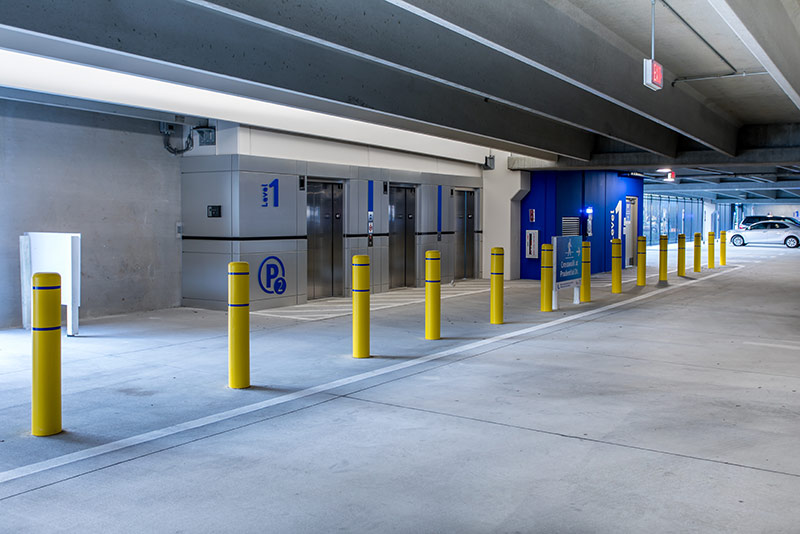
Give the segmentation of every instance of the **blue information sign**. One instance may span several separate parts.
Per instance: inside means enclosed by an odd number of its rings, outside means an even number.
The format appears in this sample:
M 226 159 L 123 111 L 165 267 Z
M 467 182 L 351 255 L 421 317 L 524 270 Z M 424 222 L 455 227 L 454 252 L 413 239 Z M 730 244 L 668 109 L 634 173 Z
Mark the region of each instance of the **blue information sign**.
M 552 241 L 554 252 L 554 290 L 558 290 L 573 287 L 579 287 L 581 280 L 582 236 L 553 236 Z

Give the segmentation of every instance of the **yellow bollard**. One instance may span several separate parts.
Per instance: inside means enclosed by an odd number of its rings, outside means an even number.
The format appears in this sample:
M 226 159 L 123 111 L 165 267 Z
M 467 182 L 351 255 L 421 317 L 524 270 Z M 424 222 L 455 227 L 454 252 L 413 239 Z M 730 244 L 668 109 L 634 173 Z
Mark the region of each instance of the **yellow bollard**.
M 491 251 L 490 290 L 490 324 L 503 324 L 504 320 L 504 249 L 501 247 L 493 247 Z
M 726 246 L 727 238 L 726 231 L 721 231 L 720 234 L 720 266 L 726 266 Z
M 48 436 L 62 432 L 61 393 L 61 276 L 57 273 L 35 273 L 32 279 L 33 298 L 32 343 L 32 434 L 36 436 Z
M 678 257 L 677 274 L 681 277 L 685 276 L 685 234 L 678 234 Z
M 229 348 L 229 387 L 235 389 L 250 388 L 250 357 L 249 284 L 249 264 L 245 262 L 229 262 L 228 267 L 228 297 L 229 301 L 228 320 Z
M 639 236 L 637 240 L 637 286 L 646 286 L 646 238 L 643 236 Z
M 701 272 L 701 235 L 698 231 L 694 235 L 694 245 L 693 268 L 693 272 Z
M 352 290 L 353 312 L 353 358 L 370 358 L 370 260 L 368 255 L 355 255 L 352 260 Z
M 668 277 L 667 273 L 668 269 L 668 235 L 660 235 L 659 240 L 659 282 L 666 282 Z
M 621 276 L 622 266 L 621 239 L 612 239 L 612 293 L 622 293 L 622 288 Z
M 714 232 L 708 232 L 708 269 L 715 269 L 715 236 Z
M 426 251 L 425 276 L 426 274 L 425 287 L 425 339 L 434 340 L 440 339 L 441 321 L 441 256 L 440 251 Z
M 580 292 L 580 302 L 591 302 L 591 243 L 585 240 L 582 244 L 582 266 Z
M 553 289 L 553 247 L 550 243 L 542 245 L 541 258 L 540 303 L 540 311 L 545 312 L 549 312 L 553 311 L 552 305 Z

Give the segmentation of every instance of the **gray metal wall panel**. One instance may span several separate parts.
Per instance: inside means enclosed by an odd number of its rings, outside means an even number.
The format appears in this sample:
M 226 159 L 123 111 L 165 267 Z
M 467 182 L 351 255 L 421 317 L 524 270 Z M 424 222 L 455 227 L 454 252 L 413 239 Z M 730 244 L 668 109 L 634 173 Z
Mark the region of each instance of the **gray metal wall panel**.
M 308 161 L 307 164 L 307 173 L 309 176 L 322 178 L 335 179 L 356 179 L 358 175 L 358 167 L 348 165 L 334 164 Z
M 342 179 L 346 190 L 344 197 L 345 233 L 362 235 L 367 233 L 368 179 L 374 179 L 374 233 L 389 234 L 389 193 L 383 194 L 383 183 L 391 181 L 416 185 L 412 201 L 413 219 L 409 225 L 411 244 L 409 278 L 404 286 L 421 286 L 424 279 L 424 254 L 426 250 L 440 250 L 442 254 L 442 281 L 449 282 L 452 278 L 452 258 L 454 254 L 454 236 L 445 234 L 439 242 L 435 235 L 415 236 L 414 232 L 436 232 L 437 184 L 444 184 L 442 201 L 442 231 L 453 231 L 453 200 L 449 195 L 448 183 L 463 187 L 471 182 L 472 178 L 383 169 L 374 169 L 271 158 L 241 157 L 220 156 L 216 157 L 194 157 L 198 162 L 187 166 L 194 174 L 184 176 L 187 186 L 199 188 L 200 192 L 191 191 L 185 196 L 184 213 L 201 208 L 204 217 L 208 197 L 202 197 L 203 181 L 189 181 L 193 177 L 213 174 L 198 171 L 233 166 L 236 170 L 216 176 L 216 180 L 229 181 L 229 188 L 239 189 L 236 198 L 240 203 L 238 219 L 242 236 L 307 235 L 306 191 L 299 191 L 299 174 L 313 178 L 315 174 L 330 179 Z M 227 301 L 227 282 L 216 279 L 216 272 L 226 268 L 226 262 L 241 258 L 251 262 L 251 295 L 253 309 L 305 302 L 307 297 L 307 240 L 247 241 L 202 241 L 184 240 L 184 265 L 188 273 L 184 303 L 207 303 L 206 307 L 218 307 Z M 375 236 L 372 247 L 368 247 L 366 237 L 356 237 L 344 240 L 342 266 L 345 294 L 349 294 L 352 255 L 365 254 L 371 257 L 371 288 L 373 292 L 387 291 L 390 286 L 390 259 L 389 236 Z M 258 284 L 260 263 L 269 255 L 279 256 L 284 265 L 287 288 L 283 294 L 266 294 Z M 264 207 L 253 202 L 255 193 L 261 193 L 261 184 L 268 183 L 277 178 L 279 184 L 280 204 L 278 208 Z M 197 272 L 203 270 L 215 279 L 209 292 L 208 280 Z M 189 228 L 202 226 L 206 221 L 190 221 Z M 283 218 L 277 215 L 283 207 L 290 208 Z M 223 208 L 223 216 L 230 212 L 232 220 L 235 210 Z M 205 177 L 205 181 L 214 186 L 214 178 Z M 279 221 L 272 225 L 273 215 Z
M 195 236 L 230 237 L 232 232 L 233 206 L 231 191 L 232 179 L 230 172 L 206 172 L 202 173 L 183 174 L 181 178 L 181 200 L 184 235 Z M 210 205 L 221 205 L 221 218 L 208 218 L 206 209 Z
M 227 241 L 183 239 L 182 242 L 182 249 L 183 253 L 209 253 L 230 255 L 232 252 L 232 241 Z
M 180 159 L 181 173 L 212 172 L 224 172 L 233 170 L 233 161 L 234 156 L 226 155 L 228 156 L 200 156 L 184 157 Z
M 243 155 L 233 156 L 232 162 L 234 170 L 249 172 L 280 174 L 303 174 L 298 167 L 298 161 L 289 159 L 269 158 Z
M 198 299 L 221 302 L 227 302 L 227 274 L 228 264 L 231 260 L 231 254 L 184 252 L 182 256 L 183 262 L 181 287 L 182 287 L 182 299 Z
M 285 236 L 293 236 L 302 235 L 299 231 L 296 214 L 300 208 L 297 194 L 299 181 L 298 176 L 260 173 L 239 172 L 238 196 L 239 202 L 239 237 Z M 276 204 L 276 184 L 278 204 Z
M 416 231 L 422 233 L 437 232 L 437 223 L 438 205 L 437 196 L 438 186 L 424 184 L 417 187 L 417 222 Z

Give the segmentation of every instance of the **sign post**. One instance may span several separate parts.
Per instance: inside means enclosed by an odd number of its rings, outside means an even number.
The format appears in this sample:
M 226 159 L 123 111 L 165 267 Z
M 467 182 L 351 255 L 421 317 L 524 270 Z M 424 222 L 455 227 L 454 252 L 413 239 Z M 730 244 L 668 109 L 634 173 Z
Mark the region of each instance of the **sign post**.
M 553 250 L 553 310 L 558 310 L 558 293 L 560 289 L 574 288 L 573 302 L 576 304 L 580 303 L 580 295 L 579 291 L 581 280 L 582 242 L 582 236 L 555 236 L 552 238 Z

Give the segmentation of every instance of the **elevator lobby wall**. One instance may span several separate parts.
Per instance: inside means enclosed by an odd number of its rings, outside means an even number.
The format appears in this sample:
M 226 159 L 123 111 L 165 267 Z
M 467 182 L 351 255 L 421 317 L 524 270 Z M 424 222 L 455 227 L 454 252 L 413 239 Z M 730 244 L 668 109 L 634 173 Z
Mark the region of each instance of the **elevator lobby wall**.
M 642 235 L 642 211 L 643 181 L 637 178 L 628 177 L 612 171 L 538 171 L 530 173 L 530 190 L 521 202 L 520 263 L 520 278 L 539 279 L 541 267 L 540 260 L 526 257 L 526 230 L 538 230 L 538 248 L 551 242 L 553 236 L 562 235 L 562 217 L 581 217 L 581 230 L 585 240 L 591 243 L 592 273 L 611 271 L 611 239 L 621 237 L 625 248 L 625 236 L 620 223 L 625 221 L 626 197 L 636 197 L 635 215 L 636 227 L 635 236 Z M 592 208 L 592 236 L 586 236 L 586 208 Z M 612 218 L 614 225 L 612 237 Z

